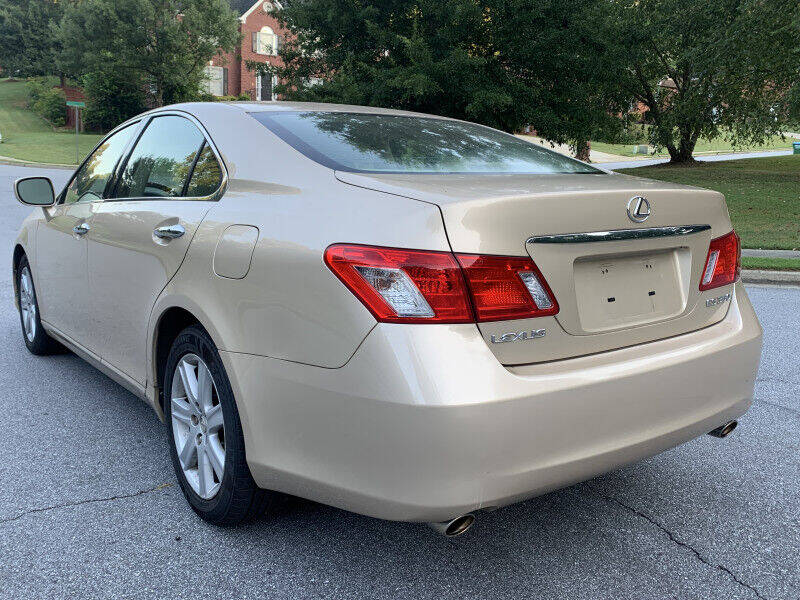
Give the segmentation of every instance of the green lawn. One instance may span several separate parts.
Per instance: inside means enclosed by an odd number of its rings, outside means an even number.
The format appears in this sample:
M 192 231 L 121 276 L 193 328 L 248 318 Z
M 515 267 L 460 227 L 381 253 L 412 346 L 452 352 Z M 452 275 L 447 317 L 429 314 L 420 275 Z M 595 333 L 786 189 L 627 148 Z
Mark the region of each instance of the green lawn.
M 626 174 L 692 185 L 717 190 L 725 195 L 735 229 L 742 239 L 743 246 L 747 248 L 782 249 L 800 249 L 800 155 L 700 163 L 696 166 L 686 167 L 663 165 L 622 170 Z
M 0 132 L 2 139 L 0 146 L 0 156 L 4 156 L 28 161 L 48 163 L 75 164 L 75 133 L 54 131 L 50 124 L 26 107 L 27 96 L 25 83 L 21 81 L 12 81 L 2 80 L 0 84 Z M 81 160 L 97 144 L 102 136 L 94 134 L 80 134 L 79 139 L 79 151 Z
M 703 139 L 699 140 L 695 148 L 695 154 L 707 152 L 740 152 L 755 151 L 778 150 L 790 150 L 792 147 L 792 142 L 800 140 L 788 137 L 784 139 L 779 136 L 774 136 L 758 146 L 738 146 L 734 147 L 729 141 L 719 138 L 710 141 Z M 625 156 L 643 156 L 633 154 L 633 144 L 611 144 L 592 141 L 591 146 L 592 150 L 613 154 Z M 669 156 L 665 149 L 654 156 Z
M 800 260 L 795 259 L 781 258 L 744 257 L 742 257 L 742 267 L 745 269 L 783 270 L 796 271 L 800 271 Z

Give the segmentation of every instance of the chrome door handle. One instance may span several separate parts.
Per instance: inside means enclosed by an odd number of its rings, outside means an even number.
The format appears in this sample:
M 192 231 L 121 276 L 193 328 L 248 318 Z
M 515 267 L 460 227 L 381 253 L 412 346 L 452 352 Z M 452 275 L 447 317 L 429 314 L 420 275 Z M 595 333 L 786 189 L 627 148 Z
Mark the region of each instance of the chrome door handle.
M 85 222 L 80 224 L 73 227 L 72 231 L 77 235 L 82 236 L 89 232 L 90 228 L 89 224 Z
M 154 230 L 154 235 L 161 239 L 173 239 L 181 237 L 185 234 L 185 230 L 183 226 L 179 224 L 172 225 L 159 227 Z

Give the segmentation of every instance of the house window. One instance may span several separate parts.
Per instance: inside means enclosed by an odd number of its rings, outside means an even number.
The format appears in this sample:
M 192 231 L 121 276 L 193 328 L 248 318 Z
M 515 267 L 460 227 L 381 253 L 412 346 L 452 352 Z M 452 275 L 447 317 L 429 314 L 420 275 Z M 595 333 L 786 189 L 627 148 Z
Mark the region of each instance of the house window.
M 265 26 L 258 32 L 252 32 L 252 49 L 254 53 L 265 55 L 276 56 L 280 49 L 280 45 L 281 41 L 279 36 L 275 34 L 271 27 Z
M 215 96 L 224 96 L 228 94 L 228 85 L 227 68 L 218 66 L 207 66 L 205 69 L 206 79 L 204 82 L 203 89 L 208 93 Z

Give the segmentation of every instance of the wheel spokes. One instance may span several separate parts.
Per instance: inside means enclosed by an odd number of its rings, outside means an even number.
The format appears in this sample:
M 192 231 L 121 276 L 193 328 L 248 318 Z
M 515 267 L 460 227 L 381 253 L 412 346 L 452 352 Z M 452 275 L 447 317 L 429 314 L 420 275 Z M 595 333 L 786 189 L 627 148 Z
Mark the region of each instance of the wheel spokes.
M 202 410 L 205 411 L 209 410 L 212 406 L 212 401 L 213 381 L 210 371 L 204 363 L 199 362 L 197 366 L 197 377 L 196 398 L 200 405 Z
M 208 439 L 207 443 L 204 443 L 204 450 L 215 473 L 221 483 L 224 472 L 225 452 L 220 443 L 218 438 L 215 436 Z
M 186 480 L 198 495 L 205 499 L 211 499 L 217 492 L 224 475 L 226 451 L 225 444 L 223 409 L 218 400 L 217 391 L 213 377 L 206 363 L 196 355 L 191 353 L 183 356 L 176 366 L 174 371 L 169 405 L 171 416 L 173 438 L 180 465 Z
M 197 379 L 195 370 L 195 366 L 191 365 L 184 357 L 179 364 L 177 369 L 187 398 L 190 402 L 196 403 L 198 398 L 197 391 Z
M 36 311 L 35 296 L 33 290 L 33 286 L 29 269 L 26 267 L 20 272 L 19 287 L 19 303 L 21 312 L 23 329 L 26 337 L 31 341 L 35 338 L 36 316 Z
M 207 496 L 210 490 L 214 485 L 213 473 L 211 464 L 208 458 L 208 454 L 205 447 L 200 447 L 197 454 L 198 460 L 198 480 L 199 494 L 202 496 Z
M 196 443 L 191 434 L 186 436 L 183 446 L 179 454 L 179 458 L 184 470 L 187 470 L 193 466 L 198 460 L 198 455 Z
M 172 417 L 188 427 L 191 423 L 191 417 L 194 412 L 188 401 L 184 398 L 172 398 L 171 403 L 171 411 Z
M 222 408 L 221 404 L 214 405 L 205 413 L 208 432 L 210 434 L 217 432 L 224 427 Z

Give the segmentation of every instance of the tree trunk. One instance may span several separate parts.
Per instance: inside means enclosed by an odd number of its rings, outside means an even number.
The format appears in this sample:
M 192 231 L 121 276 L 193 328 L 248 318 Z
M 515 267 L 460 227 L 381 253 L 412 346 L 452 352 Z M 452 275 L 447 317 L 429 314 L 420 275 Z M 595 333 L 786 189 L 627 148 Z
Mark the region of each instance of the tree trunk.
M 697 162 L 692 155 L 697 141 L 695 136 L 688 132 L 682 131 L 678 147 L 673 144 L 668 144 L 667 148 L 670 155 L 670 164 L 692 165 Z
M 590 142 L 586 140 L 577 140 L 573 145 L 573 149 L 576 159 L 586 162 L 590 162 L 590 151 L 591 149 Z
M 66 79 L 64 74 L 59 74 L 59 76 L 60 82 L 59 87 L 64 88 L 66 84 Z

